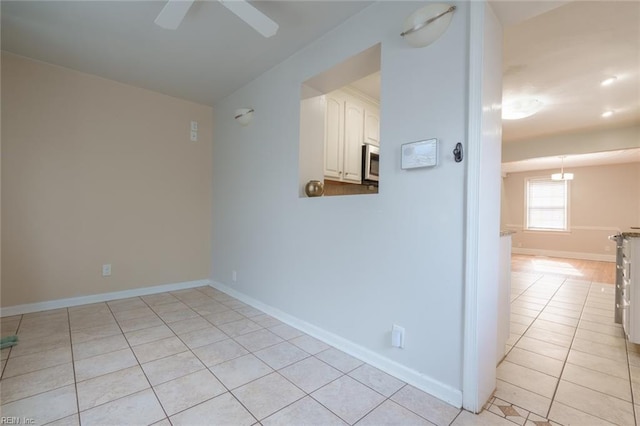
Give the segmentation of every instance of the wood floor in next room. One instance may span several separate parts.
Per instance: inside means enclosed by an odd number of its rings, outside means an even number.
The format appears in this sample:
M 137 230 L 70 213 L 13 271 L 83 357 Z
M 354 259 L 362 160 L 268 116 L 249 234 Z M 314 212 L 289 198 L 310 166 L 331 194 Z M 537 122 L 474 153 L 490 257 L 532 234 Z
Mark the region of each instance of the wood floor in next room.
M 518 424 L 532 424 L 525 419 L 532 414 L 549 419 L 550 424 L 575 425 L 635 425 L 640 417 L 640 347 L 624 340 L 621 326 L 614 323 L 614 295 L 615 263 L 514 255 L 512 263 L 511 325 L 507 356 L 497 369 L 498 383 L 495 397 L 488 406 L 488 410 Z

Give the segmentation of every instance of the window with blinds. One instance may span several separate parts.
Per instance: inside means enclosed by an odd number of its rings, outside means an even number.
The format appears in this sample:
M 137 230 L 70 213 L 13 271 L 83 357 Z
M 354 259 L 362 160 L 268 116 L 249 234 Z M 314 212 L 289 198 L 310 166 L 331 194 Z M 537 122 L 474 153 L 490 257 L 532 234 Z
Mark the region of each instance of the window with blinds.
M 527 179 L 526 190 L 526 229 L 531 230 L 543 230 L 564 231 L 568 231 L 568 181 L 556 181 L 545 178 L 533 178 Z

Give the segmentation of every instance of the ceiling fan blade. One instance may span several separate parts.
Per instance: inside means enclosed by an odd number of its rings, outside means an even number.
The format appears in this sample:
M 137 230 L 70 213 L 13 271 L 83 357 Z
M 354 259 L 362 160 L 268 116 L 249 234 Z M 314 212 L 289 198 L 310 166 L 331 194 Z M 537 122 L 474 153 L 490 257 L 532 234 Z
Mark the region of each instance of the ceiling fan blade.
M 267 38 L 271 37 L 276 34 L 280 26 L 245 0 L 220 0 L 218 1 L 262 35 Z
M 161 11 L 154 22 L 159 26 L 164 28 L 173 30 L 177 29 L 194 1 L 195 0 L 168 0 L 166 4 Z

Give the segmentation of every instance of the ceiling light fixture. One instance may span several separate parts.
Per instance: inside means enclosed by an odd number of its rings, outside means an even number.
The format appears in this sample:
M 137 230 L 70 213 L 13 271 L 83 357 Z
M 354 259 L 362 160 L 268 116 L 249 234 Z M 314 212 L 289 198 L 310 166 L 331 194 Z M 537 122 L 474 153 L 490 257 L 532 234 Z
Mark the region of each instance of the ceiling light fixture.
M 603 112 L 601 115 L 602 118 L 607 118 L 611 117 L 614 113 L 614 111 L 610 110 Z
M 608 86 L 614 83 L 617 79 L 617 77 L 615 76 L 611 76 L 611 77 L 604 79 L 606 80 L 601 81 L 601 86 Z
M 535 114 L 541 110 L 544 105 L 544 103 L 538 99 L 534 98 L 523 98 L 504 103 L 502 109 L 502 118 L 508 120 L 513 120 L 526 118 Z
M 551 179 L 555 181 L 566 181 L 573 180 L 575 174 L 571 173 L 566 173 L 564 172 L 563 163 L 565 157 L 561 155 L 561 172 L 559 173 L 555 173 L 551 175 Z
M 454 11 L 456 10 L 456 6 L 452 6 L 442 3 L 434 3 L 417 10 L 406 19 L 403 26 L 404 30 L 401 34 L 410 45 L 414 47 L 425 47 L 432 43 L 436 40 L 445 32 L 449 25 Z

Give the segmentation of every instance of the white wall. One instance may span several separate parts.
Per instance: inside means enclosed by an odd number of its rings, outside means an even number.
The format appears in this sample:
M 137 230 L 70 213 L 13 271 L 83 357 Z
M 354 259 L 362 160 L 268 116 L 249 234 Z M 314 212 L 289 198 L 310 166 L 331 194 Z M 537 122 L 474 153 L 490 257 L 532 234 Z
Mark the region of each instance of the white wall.
M 213 280 L 354 343 L 381 361 L 387 360 L 409 374 L 424 389 L 455 404 L 461 405 L 462 367 L 465 163 L 454 163 L 451 152 L 457 142 L 465 142 L 467 125 L 468 3 L 460 2 L 447 32 L 435 44 L 423 49 L 410 48 L 399 35 L 403 19 L 423 4 L 413 2 L 379 2 L 370 7 L 219 103 L 214 109 L 213 198 L 212 276 Z M 300 83 L 378 42 L 382 43 L 381 148 L 382 185 L 378 196 L 299 198 L 298 181 Z M 440 139 L 440 162 L 436 168 L 404 171 L 399 168 L 400 145 L 404 143 L 434 137 Z M 234 109 L 250 105 L 256 110 L 252 125 L 240 128 L 233 120 Z M 390 330 L 393 323 L 406 327 L 406 346 L 402 350 L 390 347 Z M 231 280 L 233 270 L 237 270 L 237 283 Z

